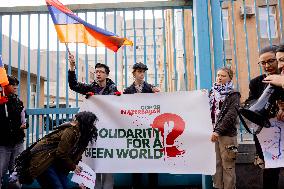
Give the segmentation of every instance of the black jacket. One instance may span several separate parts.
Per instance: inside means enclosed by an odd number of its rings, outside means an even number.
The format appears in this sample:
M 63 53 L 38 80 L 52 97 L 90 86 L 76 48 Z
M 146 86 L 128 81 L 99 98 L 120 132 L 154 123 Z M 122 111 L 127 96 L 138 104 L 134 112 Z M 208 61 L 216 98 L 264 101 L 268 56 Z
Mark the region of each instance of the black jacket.
M 134 82 L 133 84 L 125 89 L 123 93 L 126 94 L 132 94 L 137 93 L 137 91 L 135 87 L 135 86 Z M 153 93 L 152 89 L 153 85 L 151 85 L 144 81 L 144 85 L 142 91 L 142 93 Z
M 8 101 L 6 104 L 8 113 L 8 117 L 6 117 L 5 105 L 3 104 L 0 105 L 0 145 L 3 146 L 13 146 L 24 141 L 25 134 L 23 129 L 20 128 L 22 124 L 21 119 L 21 113 L 24 108 L 23 103 L 18 97 L 18 96 L 14 94 L 8 96 Z
M 216 123 L 214 128 L 214 132 L 218 133 L 221 136 L 230 136 L 230 137 L 238 135 L 237 134 L 237 130 L 236 126 L 238 123 L 238 115 L 237 111 L 240 105 L 240 96 L 241 96 L 239 92 L 232 92 L 228 94 L 228 95 L 225 99 L 222 105 L 221 110 L 217 117 Z
M 262 82 L 263 80 L 266 76 L 265 74 L 258 76 L 250 81 L 249 86 L 249 96 L 245 101 L 245 107 L 249 107 L 252 104 L 260 97 L 267 86 L 269 84 L 266 84 Z
M 249 97 L 245 100 L 244 107 L 247 108 L 248 108 L 254 104 L 260 97 L 261 96 L 268 85 L 268 84 L 262 82 L 263 80 L 266 76 L 265 74 L 258 76 L 250 81 L 249 88 Z M 269 115 L 271 118 L 276 116 L 277 113 L 279 108 L 278 107 L 276 103 L 276 101 L 271 107 L 270 111 L 270 115 Z
M 100 88 L 99 84 L 94 81 L 92 84 L 81 83 L 77 81 L 75 71 L 69 71 L 68 74 L 68 80 L 70 89 L 81 94 L 86 95 L 86 93 L 91 92 L 95 93 L 95 95 L 98 95 L 98 92 L 101 87 Z M 116 92 L 118 91 L 116 86 L 114 82 L 111 79 L 107 78 L 106 85 L 102 93 L 102 95 L 112 95 Z

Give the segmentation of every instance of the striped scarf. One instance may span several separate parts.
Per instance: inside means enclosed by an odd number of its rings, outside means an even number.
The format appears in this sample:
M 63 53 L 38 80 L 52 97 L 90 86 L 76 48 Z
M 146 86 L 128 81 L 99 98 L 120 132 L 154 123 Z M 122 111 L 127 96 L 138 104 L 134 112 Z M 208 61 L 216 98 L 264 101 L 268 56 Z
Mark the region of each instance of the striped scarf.
M 221 111 L 222 105 L 226 97 L 229 93 L 233 91 L 234 87 L 233 82 L 231 81 L 228 82 L 220 85 L 221 84 L 214 83 L 214 84 L 211 89 L 209 95 L 210 103 L 210 107 L 212 122 L 214 124 L 216 123 L 217 117 Z

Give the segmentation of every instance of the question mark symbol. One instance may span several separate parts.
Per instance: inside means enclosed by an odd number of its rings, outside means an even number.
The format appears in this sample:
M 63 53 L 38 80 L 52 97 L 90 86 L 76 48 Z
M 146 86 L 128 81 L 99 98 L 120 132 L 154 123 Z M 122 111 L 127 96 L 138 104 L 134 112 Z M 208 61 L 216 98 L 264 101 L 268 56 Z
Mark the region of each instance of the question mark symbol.
M 165 123 L 169 124 L 169 122 L 173 122 L 174 124 L 174 126 L 171 132 L 167 135 L 166 142 L 166 148 L 165 145 L 163 150 L 166 151 L 168 157 L 176 157 L 176 156 L 184 154 L 186 152 L 183 150 L 179 150 L 174 144 L 175 140 L 184 132 L 185 127 L 185 123 L 183 119 L 178 115 L 170 113 L 165 113 L 156 117 L 153 122 L 152 127 L 152 128 L 156 128 L 161 132 L 163 140 L 163 144 L 164 142 L 164 129 Z

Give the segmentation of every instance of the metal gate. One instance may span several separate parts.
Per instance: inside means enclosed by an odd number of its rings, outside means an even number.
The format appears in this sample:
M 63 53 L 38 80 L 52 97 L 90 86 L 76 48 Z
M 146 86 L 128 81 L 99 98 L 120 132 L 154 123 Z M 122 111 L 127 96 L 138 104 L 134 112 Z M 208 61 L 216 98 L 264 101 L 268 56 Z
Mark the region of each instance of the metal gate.
M 182 90 L 191 90 L 211 87 L 217 69 L 225 65 L 231 67 L 235 73 L 234 81 L 236 86 L 241 92 L 244 100 L 247 95 L 249 80 L 261 73 L 260 69 L 256 64 L 259 50 L 266 45 L 279 44 L 283 39 L 283 1 L 279 0 L 180 0 L 176 1 L 158 1 L 106 4 L 80 4 L 68 5 L 69 8 L 84 20 L 134 41 L 134 47 L 122 47 L 117 54 L 103 48 L 92 48 L 79 44 L 70 44 L 69 48 L 76 58 L 76 74 L 79 81 L 88 83 L 94 81 L 94 65 L 98 62 L 106 63 L 111 69 L 110 78 L 114 80 L 120 91 L 130 85 L 133 80 L 131 76 L 131 67 L 136 62 L 143 62 L 150 68 L 145 80 L 159 87 L 166 92 Z M 52 22 L 45 5 L 40 6 L 0 7 L 0 52 L 7 67 L 8 73 L 17 76 L 21 84 L 18 90 L 18 94 L 25 104 L 29 118 L 30 127 L 27 132 L 27 146 L 57 126 L 64 121 L 71 119 L 78 110 L 80 103 L 84 97 L 70 90 L 68 86 L 68 54 L 65 46 L 59 43 Z M 240 141 L 244 140 L 244 131 L 240 127 Z M 204 180 L 204 188 L 208 180 Z

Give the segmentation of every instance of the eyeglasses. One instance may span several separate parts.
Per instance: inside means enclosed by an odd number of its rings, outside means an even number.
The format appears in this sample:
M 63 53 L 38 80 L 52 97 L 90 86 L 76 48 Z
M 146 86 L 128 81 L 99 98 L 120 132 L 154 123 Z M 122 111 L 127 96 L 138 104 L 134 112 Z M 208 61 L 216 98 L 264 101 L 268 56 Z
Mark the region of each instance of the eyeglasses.
M 260 65 L 265 66 L 267 64 L 271 65 L 278 59 L 273 58 L 271 59 L 270 59 L 266 61 L 261 61 L 257 63 Z
M 105 71 L 97 70 L 96 69 L 95 73 L 101 73 L 105 74 L 106 72 Z

